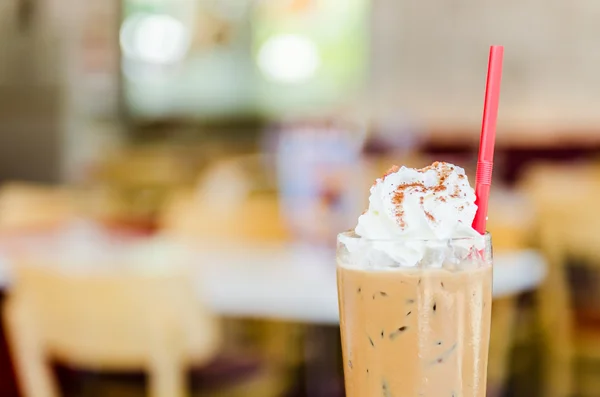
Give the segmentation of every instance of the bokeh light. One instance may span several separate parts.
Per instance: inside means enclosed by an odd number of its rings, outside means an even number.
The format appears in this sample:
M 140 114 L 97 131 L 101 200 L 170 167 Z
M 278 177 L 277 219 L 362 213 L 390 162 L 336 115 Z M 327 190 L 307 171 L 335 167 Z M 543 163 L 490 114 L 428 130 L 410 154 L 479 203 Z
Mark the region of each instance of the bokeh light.
M 181 21 L 169 15 L 161 14 L 138 13 L 130 16 L 123 23 L 120 34 L 120 41 L 124 56 L 128 58 L 154 64 L 172 64 L 180 61 L 185 57 L 190 45 L 190 37 L 188 29 Z
M 296 84 L 304 82 L 314 77 L 321 63 L 321 59 L 317 47 L 314 42 L 305 36 L 289 34 L 280 34 L 272 37 L 265 42 L 260 49 L 258 55 L 258 64 L 265 77 L 280 83 L 291 84 Z

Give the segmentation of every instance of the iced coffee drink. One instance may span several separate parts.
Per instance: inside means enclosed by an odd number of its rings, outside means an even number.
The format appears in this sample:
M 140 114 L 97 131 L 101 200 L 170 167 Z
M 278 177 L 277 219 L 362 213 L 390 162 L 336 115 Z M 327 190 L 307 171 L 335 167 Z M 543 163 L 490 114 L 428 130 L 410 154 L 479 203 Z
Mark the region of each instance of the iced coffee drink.
M 340 235 L 338 239 L 338 283 L 346 392 L 347 397 L 485 397 L 488 347 L 489 343 L 492 287 L 491 244 L 488 236 L 482 236 L 470 227 L 476 210 L 474 193 L 462 168 L 446 163 L 436 163 L 423 169 L 394 168 L 372 186 L 368 210 L 361 216 L 355 230 Z

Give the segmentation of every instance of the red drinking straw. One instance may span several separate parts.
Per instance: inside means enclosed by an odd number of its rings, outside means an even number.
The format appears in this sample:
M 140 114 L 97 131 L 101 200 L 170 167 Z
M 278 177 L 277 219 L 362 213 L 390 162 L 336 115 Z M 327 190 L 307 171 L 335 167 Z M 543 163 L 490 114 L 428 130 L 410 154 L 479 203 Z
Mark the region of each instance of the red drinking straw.
M 490 50 L 483 117 L 475 184 L 476 204 L 478 207 L 472 226 L 476 230 L 481 234 L 485 234 L 493 164 L 493 159 L 496 130 L 502 71 L 503 54 L 504 50 L 503 46 L 491 46 Z

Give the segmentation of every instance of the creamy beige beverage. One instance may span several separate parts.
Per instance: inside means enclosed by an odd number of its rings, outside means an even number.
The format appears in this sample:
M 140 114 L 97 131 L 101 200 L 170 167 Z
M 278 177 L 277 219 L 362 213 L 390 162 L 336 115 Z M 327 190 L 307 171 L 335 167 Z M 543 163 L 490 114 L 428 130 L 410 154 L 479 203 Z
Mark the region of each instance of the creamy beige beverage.
M 491 246 L 489 236 L 481 236 L 470 227 L 476 209 L 472 193 L 462 169 L 445 163 L 436 163 L 422 170 L 395 169 L 377 181 L 371 190 L 369 210 L 362 215 L 355 231 L 341 234 L 338 239 L 338 284 L 343 355 L 347 397 L 485 397 L 486 377 L 490 327 L 492 288 Z
M 423 270 L 367 271 L 338 267 L 338 274 L 342 337 L 346 379 L 346 397 L 371 397 L 378 396 L 485 397 L 485 392 L 491 306 L 491 265 L 477 269 L 461 271 L 450 271 L 442 269 Z

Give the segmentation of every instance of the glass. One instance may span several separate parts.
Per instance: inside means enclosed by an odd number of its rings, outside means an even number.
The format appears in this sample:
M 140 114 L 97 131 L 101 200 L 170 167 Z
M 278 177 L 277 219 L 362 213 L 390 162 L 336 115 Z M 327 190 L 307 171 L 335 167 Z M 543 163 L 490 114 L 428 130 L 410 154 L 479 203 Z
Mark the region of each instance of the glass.
M 347 397 L 406 397 L 485 397 L 492 300 L 492 247 L 489 232 L 477 243 L 476 238 L 463 238 L 440 241 L 408 239 L 396 240 L 367 240 L 349 232 L 338 235 L 337 256 L 337 269 L 341 335 Z M 392 247 L 401 248 L 407 256 L 423 249 L 422 259 L 413 267 L 400 264 L 401 255 L 394 260 L 381 251 Z

